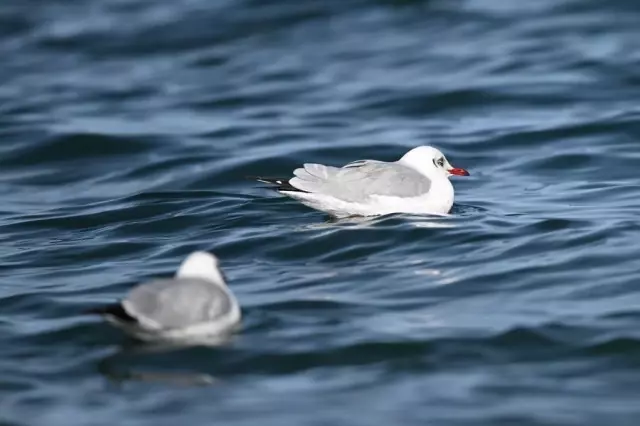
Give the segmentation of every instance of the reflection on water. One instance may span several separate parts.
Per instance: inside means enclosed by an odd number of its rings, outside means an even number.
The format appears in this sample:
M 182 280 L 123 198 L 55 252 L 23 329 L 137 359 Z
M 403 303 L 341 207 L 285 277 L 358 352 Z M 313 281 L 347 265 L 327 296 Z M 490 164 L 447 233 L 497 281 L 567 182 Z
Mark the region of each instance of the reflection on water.
M 214 384 L 217 380 L 213 377 L 209 375 L 201 373 L 158 372 L 146 371 L 135 371 L 129 370 L 113 369 L 109 362 L 100 365 L 99 371 L 109 380 L 116 383 L 135 382 L 143 382 L 156 383 L 171 386 L 205 386 Z
M 202 372 L 174 371 L 150 371 L 148 367 L 136 367 L 136 365 L 143 364 L 145 359 L 157 355 L 176 353 L 198 347 L 213 350 L 219 349 L 223 346 L 233 344 L 235 336 L 226 336 L 228 337 L 202 338 L 188 340 L 155 342 L 151 343 L 138 341 L 131 339 L 120 345 L 114 353 L 108 355 L 98 362 L 98 371 L 110 380 L 117 382 L 135 381 L 156 382 L 168 385 L 195 386 L 210 385 L 217 381 L 213 376 Z M 178 361 L 175 365 L 170 366 L 171 370 L 179 370 L 188 367 L 189 363 L 182 363 Z
M 338 229 L 341 227 L 353 229 L 365 229 L 383 224 L 389 221 L 402 220 L 416 227 L 429 228 L 443 228 L 454 227 L 453 223 L 438 222 L 438 218 L 443 218 L 450 217 L 450 215 L 418 215 L 396 214 L 391 215 L 377 216 L 354 216 L 339 218 L 329 217 L 323 222 L 305 224 L 298 229 L 305 230 Z

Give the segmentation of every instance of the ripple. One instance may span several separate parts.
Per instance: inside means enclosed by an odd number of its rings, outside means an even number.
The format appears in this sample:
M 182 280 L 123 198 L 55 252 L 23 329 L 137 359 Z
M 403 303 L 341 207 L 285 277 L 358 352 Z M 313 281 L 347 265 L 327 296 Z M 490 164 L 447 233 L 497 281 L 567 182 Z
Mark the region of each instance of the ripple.
M 23 146 L 19 145 L 17 149 L 10 152 L 6 152 L 1 161 L 2 166 L 7 168 L 12 167 L 43 166 L 49 163 L 84 161 L 89 161 L 93 159 L 105 159 L 145 153 L 151 146 L 148 142 L 128 140 L 97 134 L 73 134 L 48 139 L 36 144 Z

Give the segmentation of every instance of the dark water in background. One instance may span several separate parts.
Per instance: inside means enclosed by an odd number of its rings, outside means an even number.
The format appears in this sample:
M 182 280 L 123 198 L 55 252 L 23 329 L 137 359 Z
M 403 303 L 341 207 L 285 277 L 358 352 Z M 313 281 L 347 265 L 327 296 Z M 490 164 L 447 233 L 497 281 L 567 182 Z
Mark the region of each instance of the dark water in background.
M 638 281 L 640 184 L 640 8 L 637 1 L 370 0 L 282 1 L 21 0 L 0 3 L 0 423 L 10 425 L 156 425 L 160 424 L 293 425 L 637 425 L 640 419 L 640 285 Z M 362 158 L 394 159 L 419 144 L 436 144 L 454 164 L 472 171 L 469 179 L 455 179 L 456 204 L 451 218 L 386 217 L 367 224 L 325 223 L 326 217 L 243 179 L 248 174 L 279 175 L 306 161 L 339 164 Z M 139 280 L 172 273 L 184 255 L 198 248 L 217 252 L 244 310 L 244 331 L 226 347 L 140 353 L 128 339 L 98 320 L 79 315 L 83 309 L 115 299 Z M 191 374 L 216 377 L 214 386 L 174 382 Z

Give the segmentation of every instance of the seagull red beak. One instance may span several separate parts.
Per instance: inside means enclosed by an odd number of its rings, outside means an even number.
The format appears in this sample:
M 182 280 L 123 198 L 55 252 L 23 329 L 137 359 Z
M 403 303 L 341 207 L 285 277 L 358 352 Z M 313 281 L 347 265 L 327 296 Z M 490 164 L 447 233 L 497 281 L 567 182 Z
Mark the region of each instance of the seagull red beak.
M 469 176 L 469 172 L 467 170 L 460 168 L 453 168 L 448 170 L 448 171 L 451 175 L 464 176 Z

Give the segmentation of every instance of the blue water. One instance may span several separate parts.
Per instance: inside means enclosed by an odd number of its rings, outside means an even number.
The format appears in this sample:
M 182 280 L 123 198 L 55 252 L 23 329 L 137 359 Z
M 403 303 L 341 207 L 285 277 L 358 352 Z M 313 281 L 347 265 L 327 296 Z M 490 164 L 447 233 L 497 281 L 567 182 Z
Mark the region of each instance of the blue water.
M 640 289 L 638 283 L 640 184 L 640 9 L 636 1 L 369 0 L 279 1 L 26 0 L 0 3 L 0 423 L 4 425 L 369 425 L 637 425 L 640 420 Z M 470 170 L 470 178 L 453 178 L 457 198 L 450 218 L 394 215 L 364 222 L 328 221 L 327 217 L 244 178 L 248 175 L 285 175 L 305 161 L 337 165 L 363 158 L 395 160 L 409 149 L 421 144 L 437 145 L 454 165 Z M 85 309 L 114 301 L 139 281 L 172 274 L 185 255 L 200 248 L 217 253 L 244 312 L 243 330 L 226 346 L 170 349 L 142 347 L 97 318 L 81 315 Z

